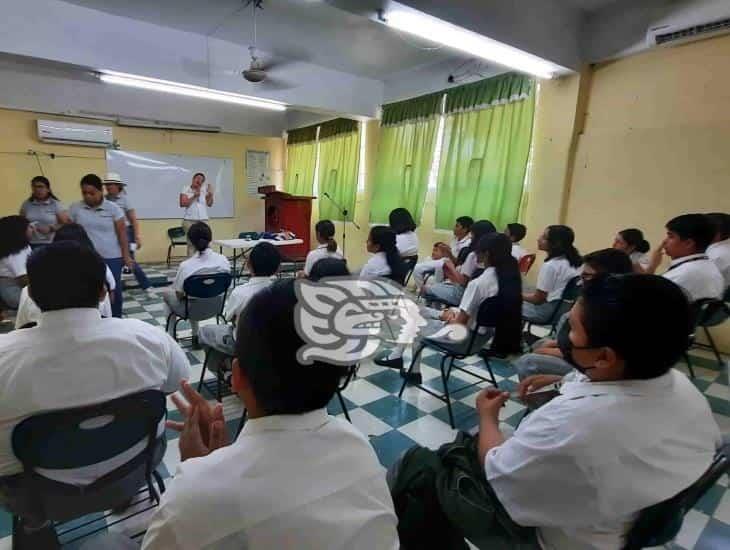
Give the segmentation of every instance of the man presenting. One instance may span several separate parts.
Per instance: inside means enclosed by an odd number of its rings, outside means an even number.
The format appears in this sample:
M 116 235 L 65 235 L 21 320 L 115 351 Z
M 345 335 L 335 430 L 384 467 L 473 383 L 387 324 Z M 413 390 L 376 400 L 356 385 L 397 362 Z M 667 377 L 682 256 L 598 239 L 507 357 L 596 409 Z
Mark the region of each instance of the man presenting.
M 192 224 L 198 221 L 208 221 L 209 218 L 207 208 L 212 206 L 214 201 L 214 188 L 210 185 L 206 183 L 206 179 L 204 173 L 197 173 L 193 176 L 191 184 L 184 186 L 181 191 L 179 199 L 180 207 L 185 209 L 182 226 L 186 233 Z M 195 251 L 191 244 L 187 244 L 188 256 L 191 256 Z

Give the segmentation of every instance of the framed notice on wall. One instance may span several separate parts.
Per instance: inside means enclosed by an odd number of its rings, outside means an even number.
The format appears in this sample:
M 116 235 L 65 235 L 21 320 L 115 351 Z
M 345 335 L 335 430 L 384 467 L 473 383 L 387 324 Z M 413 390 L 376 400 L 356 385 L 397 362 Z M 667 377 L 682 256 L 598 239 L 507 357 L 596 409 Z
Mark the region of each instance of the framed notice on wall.
M 270 164 L 270 153 L 265 151 L 247 150 L 245 160 L 247 194 L 250 196 L 260 196 L 257 189 L 262 186 L 266 186 L 271 184 Z

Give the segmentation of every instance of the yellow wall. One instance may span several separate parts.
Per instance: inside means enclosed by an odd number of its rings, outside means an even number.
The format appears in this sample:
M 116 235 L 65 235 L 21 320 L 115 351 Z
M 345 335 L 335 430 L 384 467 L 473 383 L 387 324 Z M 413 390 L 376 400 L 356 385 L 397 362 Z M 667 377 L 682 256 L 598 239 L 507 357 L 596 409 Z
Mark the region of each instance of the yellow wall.
M 35 158 L 24 153 L 29 149 L 51 153 L 62 156 L 53 160 L 47 157 L 40 157 L 44 172 L 51 181 L 55 193 L 66 205 L 80 199 L 78 181 L 85 173 L 96 173 L 103 177 L 106 170 L 103 149 L 42 143 L 37 140 L 36 119 L 59 118 L 49 115 L 0 109 L 0 181 L 3 188 L 0 215 L 16 214 L 21 203 L 29 195 L 29 180 L 40 173 Z M 123 149 L 142 151 L 232 158 L 234 162 L 235 196 L 235 218 L 210 220 L 215 238 L 230 238 L 245 230 L 263 230 L 264 220 L 263 201 L 246 196 L 244 163 L 246 148 L 271 152 L 272 178 L 276 184 L 281 182 L 283 147 L 281 138 L 264 138 L 227 134 L 207 134 L 191 132 L 115 127 L 113 133 Z M 179 219 L 166 220 L 141 220 L 143 246 L 138 255 L 139 261 L 158 261 L 165 258 L 168 244 L 166 233 L 167 228 L 181 224 Z M 79 122 L 89 123 L 88 119 Z

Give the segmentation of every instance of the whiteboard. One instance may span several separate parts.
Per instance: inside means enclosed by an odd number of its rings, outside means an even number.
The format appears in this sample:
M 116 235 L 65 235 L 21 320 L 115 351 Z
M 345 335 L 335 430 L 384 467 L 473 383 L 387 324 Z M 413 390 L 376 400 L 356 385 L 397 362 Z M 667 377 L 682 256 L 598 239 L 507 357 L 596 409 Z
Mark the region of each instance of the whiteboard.
M 234 218 L 234 193 L 233 160 L 228 158 L 203 157 L 120 150 L 106 150 L 107 171 L 118 173 L 125 184 L 127 193 L 138 218 L 143 219 L 182 219 L 185 210 L 179 206 L 179 196 L 183 186 L 190 183 L 194 174 L 198 172 L 205 174 L 207 183 L 214 188 L 214 202 L 212 207 L 208 208 L 208 213 L 211 218 Z

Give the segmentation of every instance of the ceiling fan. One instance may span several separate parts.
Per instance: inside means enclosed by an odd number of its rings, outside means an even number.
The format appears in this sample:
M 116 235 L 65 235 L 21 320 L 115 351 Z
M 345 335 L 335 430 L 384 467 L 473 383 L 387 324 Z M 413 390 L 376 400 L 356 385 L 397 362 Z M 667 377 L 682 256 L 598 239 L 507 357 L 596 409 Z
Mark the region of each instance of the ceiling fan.
M 257 54 L 257 29 L 256 18 L 258 9 L 263 9 L 263 0 L 249 0 L 244 7 L 252 6 L 253 44 L 248 48 L 251 58 L 250 63 L 248 68 L 241 71 L 243 78 L 249 82 L 257 84 L 265 82 L 269 88 L 284 89 L 294 87 L 287 83 L 271 77 L 270 72 L 272 69 L 283 66 L 287 62 L 278 62 L 270 60 L 265 63 Z

